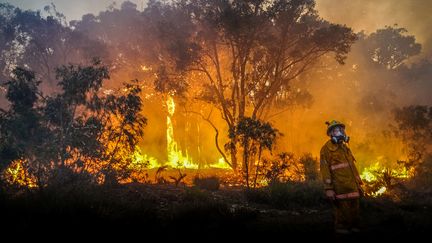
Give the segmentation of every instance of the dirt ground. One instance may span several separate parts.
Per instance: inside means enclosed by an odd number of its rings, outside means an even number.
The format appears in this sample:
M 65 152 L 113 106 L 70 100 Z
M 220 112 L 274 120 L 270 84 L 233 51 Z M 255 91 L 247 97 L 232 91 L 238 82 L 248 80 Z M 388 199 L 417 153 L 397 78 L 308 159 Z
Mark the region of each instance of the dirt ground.
M 432 227 L 432 205 L 427 200 L 401 201 L 397 202 L 389 198 L 363 198 L 361 202 L 361 232 L 347 235 L 336 235 L 333 231 L 332 205 L 326 203 L 306 206 L 298 205 L 281 209 L 268 204 L 250 202 L 245 196 L 243 188 L 225 188 L 215 191 L 209 191 L 173 185 L 149 185 L 131 184 L 116 187 L 93 189 L 86 196 L 70 194 L 53 196 L 52 192 L 45 192 L 44 197 L 37 194 L 2 199 L 0 207 L 2 230 L 5 234 L 27 237 L 43 237 L 52 233 L 73 238 L 89 235 L 93 237 L 116 237 L 127 238 L 139 235 L 140 239 L 155 238 L 159 239 L 170 238 L 176 240 L 193 236 L 198 240 L 215 239 L 229 239 L 233 237 L 257 239 L 262 237 L 266 239 L 275 238 L 288 239 L 303 238 L 333 240 L 371 240 L 376 239 L 393 240 L 418 238 L 430 234 Z

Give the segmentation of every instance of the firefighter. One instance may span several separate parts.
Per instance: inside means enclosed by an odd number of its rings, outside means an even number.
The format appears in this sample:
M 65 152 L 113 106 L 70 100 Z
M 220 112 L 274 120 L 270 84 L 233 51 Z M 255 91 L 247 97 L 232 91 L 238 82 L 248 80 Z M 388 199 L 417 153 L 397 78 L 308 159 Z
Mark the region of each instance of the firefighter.
M 330 139 L 325 143 L 320 152 L 320 169 L 322 176 L 326 197 L 332 201 L 334 210 L 335 232 L 337 233 L 346 234 L 359 231 L 359 199 L 362 193 L 361 187 L 362 183 L 360 176 L 355 165 L 355 159 L 351 151 L 347 145 L 349 141 L 349 137 L 345 134 L 345 124 L 334 120 L 330 122 L 326 122 L 327 126 L 327 134 Z

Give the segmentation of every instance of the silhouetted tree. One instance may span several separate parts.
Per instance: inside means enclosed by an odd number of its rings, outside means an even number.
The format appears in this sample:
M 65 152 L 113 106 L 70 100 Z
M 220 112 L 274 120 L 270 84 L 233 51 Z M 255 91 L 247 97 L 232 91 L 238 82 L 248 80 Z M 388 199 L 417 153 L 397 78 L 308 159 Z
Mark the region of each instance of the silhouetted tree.
M 16 68 L 14 72 L 15 78 L 6 83 L 7 97 L 11 105 L 9 109 L 0 111 L 0 156 L 3 169 L 14 160 L 21 160 L 29 166 L 28 171 L 37 178 L 39 187 L 43 188 L 52 177 L 61 172 L 64 168 L 72 170 L 76 173 L 90 172 L 96 178 L 104 178 L 106 182 L 116 181 L 127 177 L 130 171 L 129 167 L 135 147 L 143 135 L 143 128 L 146 124 L 146 118 L 141 114 L 142 106 L 139 86 L 136 82 L 127 83 L 118 91 L 102 92 L 102 83 L 109 78 L 107 67 L 101 65 L 100 61 L 96 61 L 90 66 L 79 66 L 69 65 L 57 69 L 57 76 L 61 92 L 48 96 L 44 96 L 37 87 L 41 83 L 35 79 L 34 73 L 22 68 Z
M 395 129 L 396 135 L 403 140 L 408 150 L 408 161 L 401 161 L 407 168 L 416 168 L 431 154 L 432 150 L 430 145 L 432 141 L 432 107 L 417 105 L 419 106 L 410 106 L 397 109 L 394 112 L 395 120 L 397 124 L 397 129 Z
M 411 35 L 405 35 L 408 31 L 404 28 L 399 28 L 396 26 L 387 26 L 383 29 L 379 29 L 375 32 L 369 35 L 365 40 L 365 45 L 368 52 L 365 52 L 370 59 L 370 61 L 381 65 L 388 69 L 395 69 L 404 63 L 408 58 L 416 55 L 420 53 L 421 47 L 420 43 L 416 43 L 415 37 Z
M 24 11 L 9 4 L 1 3 L 0 6 L 0 43 L 0 66 L 3 77 L 9 78 L 14 67 L 18 66 L 28 68 L 34 71 L 40 79 L 44 81 L 42 85 L 44 89 L 55 90 L 57 86 L 55 82 L 56 68 L 61 65 L 65 65 L 70 63 L 79 64 L 91 64 L 92 58 L 96 56 L 102 58 L 106 58 L 106 49 L 100 42 L 87 38 L 82 32 L 75 31 L 68 26 L 64 16 L 56 10 L 55 5 L 45 7 L 45 11 L 49 14 L 46 18 L 42 17 L 40 12 L 37 12 L 28 10 Z
M 90 40 L 101 42 L 108 47 L 107 49 L 109 58 L 111 65 L 110 69 L 115 77 L 127 77 L 141 79 L 152 77 L 154 72 L 149 70 L 156 67 L 153 63 L 158 62 L 158 57 L 153 55 L 152 49 L 157 48 L 158 44 L 151 39 L 149 33 L 149 21 L 142 12 L 138 11 L 135 4 L 126 0 L 119 8 L 113 7 L 101 12 L 97 15 L 89 14 L 84 15 L 80 21 L 72 21 L 71 24 L 75 30 L 86 35 Z
M 289 84 L 300 75 L 312 68 L 314 63 L 323 55 L 333 53 L 338 62 L 342 63 L 356 37 L 348 27 L 331 24 L 319 18 L 314 9 L 314 0 L 292 1 L 281 0 L 273 1 L 217 1 L 195 0 L 193 1 L 178 1 L 170 5 L 153 2 L 149 4 L 148 13 L 152 16 L 161 16 L 155 25 L 160 26 L 154 36 L 158 37 L 165 50 L 163 57 L 170 60 L 172 65 L 191 74 L 196 74 L 198 82 L 204 90 L 206 100 L 220 109 L 223 118 L 230 129 L 234 128 L 244 117 L 260 118 L 263 112 L 271 107 L 277 98 L 283 99 L 289 89 Z M 237 168 L 237 137 L 232 136 L 230 150 L 232 167 Z M 182 16 L 181 20 L 170 18 L 162 19 L 162 16 Z M 164 79 L 165 83 L 171 79 Z
M 258 120 L 251 118 L 246 117 L 239 121 L 239 122 L 234 128 L 229 130 L 229 137 L 237 137 L 243 152 L 242 164 L 243 172 L 247 187 L 251 186 L 250 185 L 250 176 L 252 171 L 255 171 L 255 177 L 253 181 L 254 188 L 256 186 L 261 158 L 263 150 L 267 149 L 267 150 L 271 151 L 273 149 L 277 136 L 281 135 L 278 130 L 274 128 L 268 123 Z M 230 147 L 230 144 L 225 145 Z

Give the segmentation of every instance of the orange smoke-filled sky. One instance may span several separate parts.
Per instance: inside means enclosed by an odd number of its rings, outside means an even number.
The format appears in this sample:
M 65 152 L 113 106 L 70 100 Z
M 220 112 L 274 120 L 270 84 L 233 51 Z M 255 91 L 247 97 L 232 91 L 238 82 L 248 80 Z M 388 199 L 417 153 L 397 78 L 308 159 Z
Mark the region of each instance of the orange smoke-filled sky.
M 398 24 L 399 26 L 407 28 L 410 34 L 415 35 L 418 40 L 424 47 L 424 51 L 429 57 L 432 50 L 432 33 L 429 26 L 432 21 L 432 1 L 424 0 L 316 0 L 316 8 L 321 16 L 329 21 L 346 25 L 351 27 L 356 31 L 365 30 L 368 34 L 387 25 L 391 25 Z M 123 1 L 105 0 L 76 0 L 72 1 L 68 0 L 0 0 L 3 3 L 7 2 L 24 9 L 43 10 L 44 6 L 54 3 L 59 11 L 65 14 L 68 20 L 79 20 L 83 14 L 90 13 L 98 14 L 97 13 L 104 10 L 114 2 L 116 2 L 115 6 L 119 7 Z M 138 9 L 144 9 L 148 0 L 130 0 L 136 4 Z
M 365 30 L 368 33 L 374 32 L 377 29 L 382 28 L 387 25 L 391 26 L 396 24 L 407 29 L 409 34 L 416 36 L 417 41 L 423 45 L 423 52 L 430 57 L 432 50 L 432 33 L 430 30 L 430 25 L 432 22 L 432 1 L 424 0 L 316 0 L 316 7 L 321 17 L 335 23 L 345 24 L 357 31 Z

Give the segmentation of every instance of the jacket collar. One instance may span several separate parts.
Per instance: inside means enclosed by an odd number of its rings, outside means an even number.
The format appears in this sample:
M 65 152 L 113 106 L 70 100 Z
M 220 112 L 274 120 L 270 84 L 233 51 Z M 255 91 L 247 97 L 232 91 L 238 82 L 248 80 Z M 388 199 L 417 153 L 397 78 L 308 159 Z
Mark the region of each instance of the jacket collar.
M 340 146 L 340 144 L 336 144 L 332 143 L 331 139 L 330 141 L 329 139 L 325 145 L 329 150 L 333 152 L 337 150 Z

